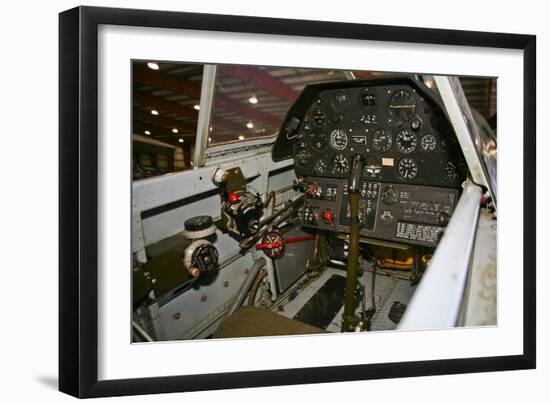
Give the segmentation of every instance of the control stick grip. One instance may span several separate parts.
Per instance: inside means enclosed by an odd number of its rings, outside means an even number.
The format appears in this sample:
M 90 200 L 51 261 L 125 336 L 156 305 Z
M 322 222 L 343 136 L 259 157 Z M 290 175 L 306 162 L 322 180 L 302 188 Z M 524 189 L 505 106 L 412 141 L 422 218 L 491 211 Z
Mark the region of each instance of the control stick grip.
M 360 189 L 360 180 L 362 172 L 364 161 L 364 157 L 360 154 L 355 154 L 352 158 L 350 174 L 348 186 L 348 193 L 358 193 Z

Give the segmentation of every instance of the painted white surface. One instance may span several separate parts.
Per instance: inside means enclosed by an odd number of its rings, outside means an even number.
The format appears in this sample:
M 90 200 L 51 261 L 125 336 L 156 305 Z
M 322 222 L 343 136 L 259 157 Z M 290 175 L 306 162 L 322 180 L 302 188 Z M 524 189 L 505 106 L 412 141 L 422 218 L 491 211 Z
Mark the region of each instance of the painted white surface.
M 98 376 L 101 380 L 140 377 L 322 366 L 513 355 L 522 352 L 522 279 L 516 274 L 522 263 L 521 248 L 513 234 L 522 224 L 522 216 L 515 213 L 522 207 L 522 194 L 516 191 L 522 187 L 522 172 L 517 165 L 522 145 L 517 143 L 517 135 L 522 129 L 522 105 L 521 100 L 523 63 L 520 51 L 389 43 L 289 37 L 268 35 L 240 34 L 111 26 L 101 26 L 99 32 L 98 69 L 99 141 L 100 171 L 99 180 L 99 219 Z M 131 84 L 128 75 L 128 67 L 131 59 L 182 60 L 198 62 L 281 64 L 280 54 L 285 54 L 291 65 L 298 66 L 464 74 L 471 75 L 498 76 L 499 100 L 499 159 L 515 163 L 499 165 L 500 172 L 499 243 L 499 325 L 493 328 L 453 329 L 361 335 L 356 334 L 242 339 L 234 340 L 183 341 L 148 345 L 128 344 L 128 306 L 119 302 L 130 302 L 130 280 L 126 268 L 130 267 L 128 218 L 132 215 L 127 173 L 119 168 L 131 165 L 127 138 L 121 134 L 130 132 L 129 109 Z M 224 361 L 208 361 L 205 357 L 223 357 Z M 173 361 L 174 356 L 184 357 L 186 361 Z M 186 172 L 173 177 L 184 179 Z M 212 186 L 203 181 L 199 186 Z M 505 254 L 515 249 L 516 254 Z M 242 49 L 248 49 L 241 57 Z M 144 185 L 152 180 L 143 180 Z
M 1 200 L 2 216 L 2 258 L 4 307 L 0 348 L 2 387 L 0 394 L 2 401 L 13 403 L 26 402 L 53 403 L 75 401 L 56 391 L 57 357 L 57 49 L 57 12 L 75 6 L 79 2 L 62 0 L 55 3 L 35 2 L 5 3 L 2 8 L 3 22 L 0 26 L 2 58 L 0 69 L 3 95 L 0 99 L 5 118 L 2 128 L 9 147 L 0 162 L 5 191 Z M 544 2 L 526 1 L 518 3 L 463 1 L 449 12 L 442 12 L 439 1 L 419 1 L 412 5 L 409 1 L 340 3 L 341 9 L 329 2 L 260 2 L 251 0 L 184 2 L 161 0 L 155 2 L 110 0 L 106 1 L 88 1 L 88 5 L 162 9 L 233 14 L 241 14 L 386 24 L 534 33 L 538 35 L 538 133 L 549 133 L 548 123 L 542 121 L 550 103 L 543 91 L 550 87 L 549 78 L 541 74 L 550 70 L 550 31 Z M 379 402 L 462 403 L 472 400 L 503 403 L 524 401 L 527 391 L 533 402 L 544 402 L 548 395 L 545 387 L 550 375 L 550 356 L 548 344 L 540 343 L 550 338 L 550 331 L 545 308 L 550 306 L 550 275 L 542 269 L 538 271 L 539 337 L 539 366 L 538 370 L 343 383 L 149 396 L 110 399 L 109 402 L 131 402 L 142 403 L 171 402 L 202 403 L 219 401 L 277 403 L 303 400 L 332 403 L 340 401 L 344 389 L 347 396 Z M 550 197 L 543 174 L 545 161 L 542 153 L 550 148 L 549 137 L 538 135 L 538 211 L 540 258 L 550 240 L 543 230 L 548 223 L 548 213 L 542 211 L 543 201 Z M 10 151 L 25 150 L 24 162 L 19 154 Z M 40 97 L 31 102 L 29 90 Z M 21 257 L 28 257 L 22 266 Z M 26 288 L 17 287 L 25 281 Z

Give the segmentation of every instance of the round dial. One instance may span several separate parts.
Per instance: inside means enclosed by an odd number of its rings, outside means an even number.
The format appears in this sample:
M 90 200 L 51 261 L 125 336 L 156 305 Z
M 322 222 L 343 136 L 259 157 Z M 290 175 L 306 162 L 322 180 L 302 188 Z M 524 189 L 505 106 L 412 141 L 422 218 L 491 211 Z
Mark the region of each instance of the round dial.
M 308 166 L 311 160 L 312 155 L 308 148 L 307 144 L 302 141 L 300 141 L 296 144 L 295 149 L 295 159 L 298 164 L 302 166 Z
M 422 137 L 421 142 L 421 146 L 422 150 L 427 151 L 433 151 L 437 145 L 437 141 L 434 135 L 430 134 L 427 134 Z
M 325 147 L 327 138 L 326 134 L 323 130 L 316 128 L 311 132 L 307 136 L 310 144 L 314 149 L 319 150 L 323 149 Z
M 417 144 L 417 139 L 416 134 L 411 131 L 407 129 L 404 129 L 399 132 L 396 139 L 397 149 L 403 153 L 409 153 L 413 152 L 416 148 Z
M 456 165 L 452 162 L 448 162 L 446 165 L 446 169 L 447 175 L 450 179 L 455 180 L 457 179 L 459 174 Z
M 372 93 L 368 88 L 362 91 L 360 95 L 360 102 L 362 106 L 367 107 L 372 107 L 376 106 L 376 94 Z
M 270 231 L 263 237 L 260 244 L 262 249 L 267 256 L 273 259 L 279 258 L 283 253 L 284 248 L 285 244 L 281 234 L 275 231 Z
M 418 174 L 418 168 L 417 164 L 415 160 L 411 158 L 404 158 L 399 161 L 397 169 L 400 176 L 405 179 L 414 179 Z
M 333 148 L 337 150 L 343 150 L 347 147 L 348 143 L 348 137 L 344 130 L 340 129 L 337 129 L 333 130 L 330 136 L 330 143 Z
M 374 132 L 373 139 L 373 146 L 376 151 L 381 152 L 387 152 L 391 147 L 393 142 L 391 134 L 384 129 L 378 129 Z
M 320 109 L 315 109 L 313 112 L 313 119 L 316 124 L 320 125 L 324 124 L 326 120 L 326 116 L 322 110 Z
M 344 175 L 348 173 L 349 165 L 348 160 L 344 155 L 340 154 L 336 154 L 333 158 L 332 163 L 332 170 L 334 174 L 337 174 Z
M 327 165 L 325 161 L 323 160 L 317 160 L 314 164 L 313 169 L 315 174 L 319 174 L 320 175 L 325 174 L 327 167 Z
M 409 121 L 413 118 L 416 108 L 416 100 L 414 95 L 410 92 L 406 90 L 402 89 L 400 90 L 394 91 L 390 99 L 388 107 L 389 114 L 395 119 L 399 121 Z
M 381 176 L 382 168 L 381 161 L 379 158 L 375 157 L 368 157 L 364 163 L 362 173 L 363 177 L 370 178 L 377 178 Z
M 335 111 L 340 112 L 341 112 L 346 108 L 347 104 L 347 95 L 343 91 L 339 91 L 335 93 L 335 94 L 332 101 L 332 105 Z

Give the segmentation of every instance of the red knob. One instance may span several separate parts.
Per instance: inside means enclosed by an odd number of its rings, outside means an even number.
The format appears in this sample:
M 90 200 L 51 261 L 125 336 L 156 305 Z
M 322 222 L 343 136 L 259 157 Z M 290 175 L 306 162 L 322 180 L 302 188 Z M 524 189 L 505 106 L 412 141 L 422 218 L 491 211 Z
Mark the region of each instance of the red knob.
M 334 225 L 333 222 L 333 214 L 331 211 L 327 210 L 325 210 L 323 214 L 323 219 L 332 226 Z
M 238 194 L 233 192 L 228 195 L 228 200 L 232 203 L 237 203 L 239 200 Z

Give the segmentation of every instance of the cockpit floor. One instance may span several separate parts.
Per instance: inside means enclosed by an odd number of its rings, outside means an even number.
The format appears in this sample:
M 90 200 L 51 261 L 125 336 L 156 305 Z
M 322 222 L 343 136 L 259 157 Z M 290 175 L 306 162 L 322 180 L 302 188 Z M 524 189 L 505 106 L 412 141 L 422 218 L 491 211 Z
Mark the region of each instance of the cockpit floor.
M 329 267 L 316 279 L 299 291 L 291 294 L 288 302 L 279 307 L 278 313 L 288 318 L 299 320 L 307 324 L 321 328 L 331 332 L 340 332 L 344 301 L 343 292 L 345 285 L 345 270 Z M 398 326 L 388 317 L 392 305 L 397 301 L 407 306 L 416 288 L 409 280 L 401 279 L 406 274 L 402 271 L 385 271 L 386 276 L 379 273 L 375 276 L 374 299 L 376 306 L 376 310 L 371 322 L 371 331 L 393 330 Z M 365 306 L 368 310 L 372 305 L 372 272 L 365 271 L 359 279 L 365 290 Z M 360 302 L 357 306 L 358 313 L 362 308 Z

